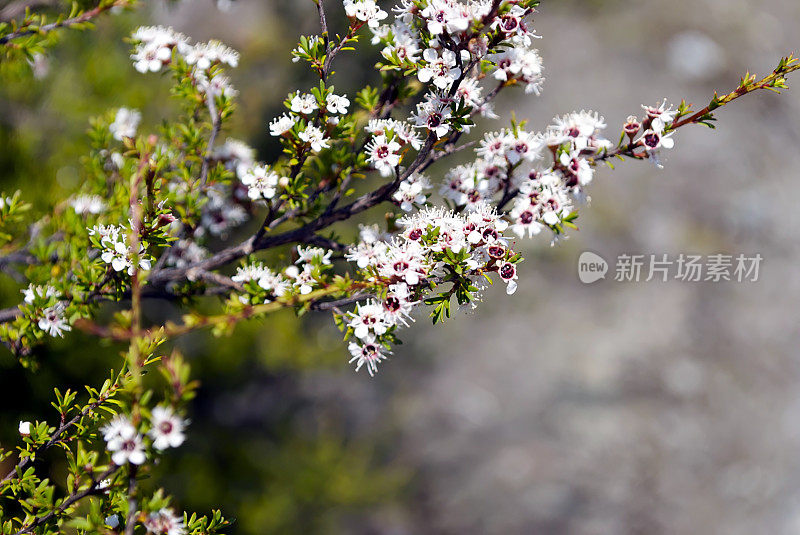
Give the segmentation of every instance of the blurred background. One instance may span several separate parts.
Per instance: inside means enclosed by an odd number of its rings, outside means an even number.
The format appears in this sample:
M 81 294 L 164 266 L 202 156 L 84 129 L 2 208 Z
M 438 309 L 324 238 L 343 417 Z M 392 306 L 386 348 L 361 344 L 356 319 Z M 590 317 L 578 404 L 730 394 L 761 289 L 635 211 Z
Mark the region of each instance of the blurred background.
M 479 534 L 597 534 L 800 534 L 800 370 L 798 321 L 800 226 L 800 92 L 751 95 L 720 111 L 717 131 L 697 127 L 680 131 L 662 170 L 640 161 L 598 171 L 579 221 L 581 230 L 553 248 L 544 237 L 527 249 L 518 293 L 509 298 L 496 287 L 477 311 L 433 329 L 424 317 L 403 335 L 405 343 L 374 379 L 352 372 L 345 347 L 327 314 L 298 321 L 289 313 L 239 327 L 231 339 L 215 340 L 202 335 L 179 341 L 203 387 L 190 412 L 192 424 L 187 445 L 164 457 L 155 480 L 175 496 L 180 509 L 205 511 L 215 506 L 238 519 L 232 533 Z M 123 38 L 140 24 L 168 24 L 198 40 L 218 38 L 242 52 L 241 66 L 231 72 L 242 110 L 225 134 L 248 141 L 267 162 L 279 151 L 265 131 L 284 94 L 313 83 L 313 76 L 288 60 L 298 35 L 317 32 L 313 2 L 296 0 L 186 1 L 107 18 L 91 33 L 65 32 L 62 44 L 24 72 L 0 69 L 0 190 L 20 189 L 43 212 L 80 181 L 80 159 L 87 147 L 87 118 L 122 105 L 144 110 L 143 131 L 173 113 L 165 79 L 135 74 Z M 715 90 L 730 91 L 746 71 L 765 73 L 800 44 L 800 4 L 794 0 L 637 0 L 545 0 L 535 21 L 548 78 L 542 98 L 508 91 L 497 111 L 530 119 L 533 130 L 545 127 L 554 115 L 588 107 L 604 114 L 612 137 L 627 116 L 663 98 L 706 104 Z M 52 387 L 97 382 L 117 362 L 115 350 L 75 334 L 40 351 L 41 370 L 23 371 L 8 353 L 0 354 L 0 441 L 14 441 L 17 420 L 52 417 Z M 764 258 L 758 283 L 614 282 L 613 276 L 588 287 L 577 280 L 577 258 L 588 249 L 612 261 L 619 254 L 761 254 Z M 337 59 L 335 86 L 350 92 L 375 77 L 370 62 L 343 55 Z M 18 284 L 4 279 L 0 291 L 6 305 L 19 301 Z M 334 30 L 344 28 L 338 1 L 326 1 Z

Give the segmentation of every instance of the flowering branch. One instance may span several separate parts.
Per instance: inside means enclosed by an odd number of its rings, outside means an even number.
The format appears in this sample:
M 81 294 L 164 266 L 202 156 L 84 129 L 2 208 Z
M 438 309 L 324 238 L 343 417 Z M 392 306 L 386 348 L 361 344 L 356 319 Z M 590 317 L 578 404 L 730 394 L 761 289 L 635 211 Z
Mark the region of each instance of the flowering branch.
M 13 40 L 32 35 L 44 35 L 56 29 L 82 26 L 114 7 L 128 7 L 134 5 L 135 0 L 117 0 L 111 1 L 105 0 L 94 8 L 83 12 L 77 12 L 77 4 L 73 4 L 73 10 L 67 17 L 61 16 L 56 21 L 49 23 L 44 23 L 45 19 L 42 15 L 34 15 L 26 16 L 25 20 L 15 30 L 0 36 L 0 45 L 10 46 Z M 0 26 L 0 31 L 5 29 Z
M 530 20 L 536 0 L 453 1 L 449 0 L 401 1 L 389 15 L 375 0 L 342 0 L 348 30 L 332 38 L 323 0 L 315 0 L 321 34 L 301 37 L 291 56 L 317 73 L 319 85 L 287 94 L 284 112 L 269 123 L 269 134 L 281 145 L 282 155 L 270 163 L 257 161 L 255 151 L 238 139 L 218 140 L 238 94 L 225 73 L 238 65 L 239 54 L 218 41 L 197 43 L 168 27 L 141 27 L 132 34 L 132 67 L 141 73 L 168 72 L 182 113 L 152 133 L 140 133 L 141 113 L 123 107 L 93 120 L 82 188 L 37 223 L 28 243 L 0 259 L 0 266 L 20 265 L 27 283 L 20 303 L 0 311 L 0 338 L 28 367 L 37 364 L 30 350 L 50 337 L 66 336 L 74 327 L 106 341 L 123 342 L 121 371 L 81 408 L 73 407 L 75 394 L 57 394 L 61 425 L 20 422 L 21 449 L 16 467 L 0 483 L 0 500 L 11 494 L 29 513 L 8 524 L 23 533 L 75 513 L 71 506 L 90 494 L 102 505 L 80 517 L 81 530 L 133 534 L 140 524 L 150 533 L 209 535 L 228 525 L 218 512 L 203 518 L 176 514 L 161 490 L 150 495 L 136 484 L 163 450 L 183 444 L 187 422 L 181 415 L 195 387 L 182 356 L 160 349 L 170 340 L 205 327 L 225 336 L 239 323 L 284 309 L 328 311 L 345 338 L 350 363 L 374 376 L 418 311 L 425 309 L 434 325 L 478 304 L 487 286 L 501 281 L 510 295 L 517 289 L 522 258 L 516 240 L 546 234 L 555 242 L 577 229 L 576 220 L 599 163 L 616 156 L 659 161 L 659 153 L 673 148 L 676 129 L 689 124 L 711 124 L 715 110 L 742 96 L 763 89 L 780 90 L 800 64 L 793 56 L 785 57 L 771 75 L 759 80 L 748 74 L 737 89 L 693 113 L 685 101 L 675 109 L 665 101 L 627 118 L 616 146 L 602 135 L 608 124 L 597 112 L 583 111 L 558 116 L 537 132 L 514 118 L 496 130 L 468 140 L 479 118 L 497 119 L 492 107 L 499 94 L 514 86 L 534 95 L 543 90 L 544 68 Z M 336 92 L 332 64 L 339 52 L 353 49 L 367 31 L 379 49 L 379 81 L 350 96 Z M 63 446 L 70 472 L 64 502 L 52 503 L 54 484 L 40 480 L 31 464 L 36 454 L 56 444 Z M 124 0 L 116 0 L 52 23 L 0 30 L 0 44 L 64 26 L 78 26 Z M 17 195 L 0 198 L 0 246 L 15 243 L 11 224 L 23 221 L 24 206 Z M 184 308 L 181 323 L 155 322 L 144 313 L 145 299 L 167 299 Z M 336 225 L 384 204 L 390 207 L 381 224 L 361 225 L 357 239 Z M 160 369 L 168 391 L 161 401 L 143 375 L 149 365 Z M 442 169 L 438 163 L 455 154 L 471 154 L 465 163 Z M 123 303 L 111 320 L 101 322 L 103 303 Z M 203 314 L 191 298 L 202 296 L 217 309 Z M 240 230 L 249 219 L 262 224 L 245 236 Z M 432 191 L 434 175 L 439 175 L 438 201 Z M 110 479 L 106 484 L 92 476 L 97 472 Z M 90 475 L 89 487 L 76 484 Z

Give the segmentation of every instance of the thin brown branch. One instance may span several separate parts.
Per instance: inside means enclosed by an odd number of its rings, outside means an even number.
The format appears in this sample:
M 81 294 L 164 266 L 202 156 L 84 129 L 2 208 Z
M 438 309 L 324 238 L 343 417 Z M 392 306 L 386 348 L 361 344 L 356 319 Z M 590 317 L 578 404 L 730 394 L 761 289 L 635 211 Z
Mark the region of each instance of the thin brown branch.
M 40 517 L 35 518 L 33 522 L 20 530 L 14 535 L 22 535 L 30 533 L 37 527 L 62 514 L 70 507 L 77 502 L 90 495 L 101 492 L 99 488 L 100 483 L 118 471 L 120 467 L 112 464 L 109 468 L 96 478 L 92 479 L 90 486 L 83 490 L 69 495 L 54 511 Z
M 0 45 L 5 45 L 18 38 L 36 34 L 45 34 L 59 28 L 64 28 L 78 24 L 89 22 L 98 16 L 114 7 L 127 5 L 129 3 L 125 0 L 120 0 L 110 4 L 100 5 L 79 15 L 44 25 L 35 29 L 21 29 L 0 37 Z

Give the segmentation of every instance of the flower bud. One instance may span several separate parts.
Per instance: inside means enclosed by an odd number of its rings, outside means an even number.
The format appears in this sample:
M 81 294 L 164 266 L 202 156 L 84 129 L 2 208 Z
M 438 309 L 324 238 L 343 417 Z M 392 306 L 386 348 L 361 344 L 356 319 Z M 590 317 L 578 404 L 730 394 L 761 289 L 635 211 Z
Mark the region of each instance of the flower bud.
M 20 421 L 19 424 L 19 434 L 23 436 L 29 436 L 31 433 L 31 422 L 27 421 Z
M 170 213 L 164 213 L 159 215 L 157 221 L 156 228 L 158 228 L 169 225 L 177 221 L 177 218 Z
M 627 119 L 626 123 L 622 126 L 625 133 L 631 138 L 635 137 L 641 129 L 641 125 L 638 121 L 637 117 L 631 115 Z

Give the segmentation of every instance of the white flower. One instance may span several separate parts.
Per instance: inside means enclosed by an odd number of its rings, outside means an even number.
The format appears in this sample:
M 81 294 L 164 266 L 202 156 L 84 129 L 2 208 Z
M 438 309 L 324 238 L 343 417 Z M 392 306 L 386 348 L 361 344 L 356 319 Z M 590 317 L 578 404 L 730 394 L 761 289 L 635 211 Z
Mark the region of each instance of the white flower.
M 106 205 L 103 199 L 97 195 L 79 195 L 70 200 L 69 204 L 72 206 L 76 213 L 84 215 L 89 214 L 97 215 L 106 209 Z
M 295 125 L 295 119 L 291 117 L 287 114 L 283 114 L 276 118 L 269 124 L 270 134 L 273 136 L 278 137 L 286 133 L 292 129 Z
M 173 48 L 188 41 L 186 37 L 170 28 L 155 26 L 138 28 L 132 35 L 132 39 L 138 42 L 131 57 L 136 70 L 141 73 L 160 71 L 164 65 L 171 61 Z
M 424 192 L 431 187 L 425 175 L 415 173 L 400 183 L 397 190 L 393 195 L 392 199 L 399 203 L 402 210 L 408 212 L 412 210 L 414 204 L 422 205 L 428 200 Z
M 120 271 L 127 270 L 128 275 L 133 275 L 137 267 L 141 270 L 149 270 L 151 266 L 151 260 L 144 254 L 145 250 L 143 244 L 139 243 L 139 257 L 138 266 L 134 266 L 133 258 L 128 241 L 128 237 L 121 227 L 107 227 L 97 226 L 90 229 L 90 234 L 97 233 L 101 235 L 101 244 L 103 248 L 101 255 L 101 259 L 108 264 L 110 264 L 115 271 Z
M 392 128 L 398 141 L 402 144 L 408 144 L 417 151 L 422 147 L 422 140 L 418 133 L 414 130 L 412 126 L 403 121 L 394 121 Z
M 249 264 L 238 267 L 235 275 L 230 278 L 235 282 L 244 283 L 253 280 L 257 280 L 266 274 L 271 274 L 271 271 L 261 263 L 255 263 L 253 264 Z
M 440 89 L 447 89 L 460 76 L 461 72 L 456 66 L 456 58 L 455 53 L 444 48 L 440 57 L 435 49 L 429 48 L 423 52 L 423 58 L 427 63 L 418 69 L 418 79 L 423 83 L 431 82 Z
M 379 7 L 375 0 L 343 0 L 343 4 L 347 16 L 367 23 L 372 28 L 377 28 L 382 20 L 389 15 Z
M 312 292 L 314 287 L 317 283 L 313 273 L 313 268 L 311 264 L 304 264 L 302 271 L 295 265 L 290 266 L 285 269 L 284 273 L 288 278 L 292 279 L 292 286 L 299 291 L 300 295 L 306 295 Z
M 506 151 L 510 148 L 510 144 L 515 139 L 505 131 L 502 132 L 492 132 L 486 133 L 475 151 L 479 157 L 487 161 L 499 163 L 504 163 Z
M 279 274 L 274 274 L 270 269 L 266 269 L 262 275 L 256 279 L 259 287 L 265 290 L 274 297 L 280 297 L 288 291 L 291 285 L 291 283 L 285 279 Z M 270 302 L 268 298 L 266 302 Z
M 421 18 L 426 19 L 428 31 L 434 35 L 439 35 L 445 32 L 452 34 L 462 32 L 468 29 L 473 15 L 469 5 L 449 0 L 429 0 L 428 4 L 420 13 Z
M 38 299 L 47 299 L 51 297 L 60 297 L 60 293 L 53 287 L 48 285 L 44 286 L 29 284 L 28 288 L 21 290 L 23 294 L 25 303 L 32 304 Z
M 297 264 L 304 263 L 318 263 L 322 265 L 331 265 L 331 258 L 333 251 L 324 249 L 320 247 L 307 247 L 297 246 L 297 252 L 299 257 L 296 262 Z
M 537 50 L 517 47 L 513 47 L 494 55 L 490 58 L 495 63 L 496 67 L 493 78 L 503 81 L 517 81 L 526 85 L 525 92 L 539 94 L 544 80 L 543 75 L 543 61 Z
M 153 441 L 153 445 L 156 449 L 161 450 L 171 447 L 178 447 L 185 441 L 184 428 L 187 422 L 175 414 L 171 407 L 165 406 L 159 406 L 152 409 L 151 420 L 152 427 L 149 434 Z
M 161 508 L 160 510 L 149 514 L 144 522 L 144 526 L 149 533 L 167 535 L 185 535 L 187 532 L 183 517 L 176 515 L 170 508 Z
M 377 372 L 377 364 L 388 357 L 383 353 L 387 352 L 384 348 L 372 341 L 365 341 L 362 345 L 356 342 L 350 342 L 348 349 L 352 356 L 349 363 L 356 362 L 356 371 L 358 371 L 365 365 L 371 377 Z
M 136 465 L 142 464 L 146 459 L 142 437 L 130 421 L 123 416 L 117 416 L 107 425 L 100 430 L 104 433 L 104 439 L 107 443 L 107 448 L 112 454 L 112 461 L 119 466 L 129 462 Z
M 71 330 L 68 320 L 64 317 L 65 307 L 65 303 L 57 303 L 57 304 L 42 311 L 42 316 L 38 321 L 38 327 L 43 331 L 47 332 L 50 336 L 57 337 L 63 337 L 63 333 Z
M 570 153 L 564 151 L 560 157 L 560 163 L 569 175 L 575 180 L 569 181 L 567 185 L 574 185 L 570 182 L 575 182 L 582 186 L 589 184 L 594 176 L 594 169 L 590 164 L 586 158 L 581 158 L 577 152 Z
M 400 144 L 395 141 L 393 137 L 387 139 L 386 135 L 377 135 L 364 147 L 368 155 L 367 160 L 379 171 L 382 176 L 389 176 L 393 173 L 395 168 L 400 164 L 401 156 L 397 153 L 400 149 Z
M 318 104 L 316 98 L 310 94 L 302 94 L 297 91 L 290 101 L 290 108 L 292 112 L 308 115 L 318 108 Z
M 664 99 L 660 105 L 655 107 L 643 105 L 641 106 L 645 111 L 650 122 L 650 128 L 657 133 L 663 133 L 667 125 L 672 123 L 676 117 L 678 112 L 677 110 L 673 110 L 671 105 L 668 106 L 667 99 Z
M 508 262 L 501 264 L 498 270 L 498 273 L 503 281 L 507 283 L 507 294 L 512 295 L 517 289 L 517 284 L 516 279 L 518 278 L 516 266 Z
M 540 156 L 540 151 L 542 147 L 540 141 L 535 134 L 529 133 L 521 130 L 516 133 L 516 137 L 511 137 L 507 139 L 507 144 L 506 157 L 510 163 L 515 164 L 522 159 L 530 162 L 536 159 Z
M 660 148 L 672 149 L 674 146 L 674 140 L 672 139 L 673 133 L 665 135 L 661 132 L 653 130 L 646 130 L 642 135 L 637 142 L 644 146 L 648 152 L 655 151 Z
M 248 197 L 253 200 L 262 199 L 271 199 L 276 195 L 278 183 L 280 179 L 279 175 L 266 166 L 260 165 L 256 165 L 246 171 L 241 178 L 241 183 L 248 187 Z
M 202 70 L 195 69 L 193 75 L 196 81 L 196 86 L 199 92 L 214 97 L 224 96 L 230 98 L 237 96 L 238 92 L 231 84 L 230 80 L 227 76 L 216 74 L 213 78 L 209 78 Z
M 349 325 L 353 330 L 353 334 L 358 338 L 363 340 L 384 334 L 390 325 L 385 319 L 385 313 L 382 305 L 372 300 L 368 300 L 365 304 L 359 304 L 355 313 L 348 313 L 351 317 Z
M 212 40 L 206 43 L 199 43 L 192 45 L 185 42 L 177 44 L 179 51 L 184 57 L 187 63 L 195 66 L 200 70 L 208 70 L 213 64 L 220 63 L 227 64 L 232 67 L 238 66 L 239 56 L 238 52 L 216 40 Z
M 124 138 L 131 138 L 135 136 L 137 128 L 141 119 L 141 115 L 138 111 L 122 107 L 117 110 L 114 122 L 109 125 L 109 129 L 114 138 L 121 141 Z
M 297 135 L 303 141 L 310 144 L 312 152 L 318 152 L 324 148 L 328 148 L 330 145 L 330 139 L 325 137 L 324 131 L 313 125 L 309 125 Z
M 20 421 L 18 430 L 20 435 L 25 436 L 29 436 L 31 433 L 31 422 L 27 421 Z
M 416 113 L 412 115 L 417 127 L 422 128 L 426 128 L 430 131 L 435 133 L 438 139 L 444 136 L 451 130 L 448 121 L 451 115 L 449 107 L 437 97 L 428 95 L 424 101 L 417 104 Z
M 350 104 L 349 99 L 345 96 L 340 96 L 332 93 L 327 96 L 326 101 L 326 107 L 328 112 L 332 113 L 345 114 Z

